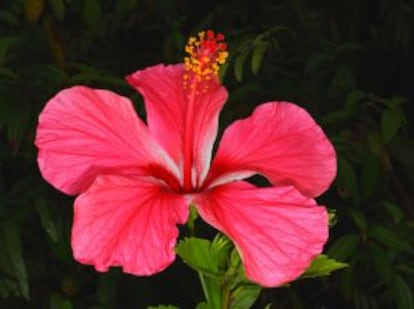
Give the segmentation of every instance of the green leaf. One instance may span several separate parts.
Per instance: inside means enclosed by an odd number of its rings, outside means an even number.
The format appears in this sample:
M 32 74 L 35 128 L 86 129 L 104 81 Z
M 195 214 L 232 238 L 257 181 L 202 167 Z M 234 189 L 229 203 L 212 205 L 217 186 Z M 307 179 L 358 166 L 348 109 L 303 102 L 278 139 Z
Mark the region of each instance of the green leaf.
M 356 208 L 348 207 L 346 210 L 347 213 L 352 219 L 358 228 L 364 233 L 365 233 L 368 227 L 368 222 L 365 215 L 361 210 Z
M 331 272 L 350 266 L 348 264 L 336 261 L 336 260 L 328 258 L 329 257 L 325 255 L 321 255 L 319 256 L 313 260 L 311 264 L 307 269 L 301 276 L 303 278 L 310 278 L 324 276 L 331 274 Z
M 243 77 L 243 75 L 244 65 L 248 55 L 248 50 L 245 50 L 237 56 L 237 57 L 234 64 L 234 70 L 235 76 L 238 81 L 242 81 Z
M 3 63 L 8 50 L 15 44 L 19 42 L 22 38 L 19 36 L 10 36 L 6 37 L 0 38 L 0 63 Z
M 252 306 L 256 301 L 259 296 L 261 291 L 261 287 L 257 285 L 251 284 L 245 284 L 239 286 L 233 291 L 232 296 L 231 309 L 240 309 L 251 308 Z
M 84 2 L 83 14 L 84 20 L 88 27 L 93 30 L 96 30 L 100 24 L 100 23 L 102 19 L 103 15 L 100 3 L 98 0 L 88 0 Z
M 342 193 L 343 197 L 348 198 L 346 197 L 351 197 L 355 203 L 359 203 L 359 189 L 357 177 L 353 167 L 346 159 L 341 156 L 338 156 L 338 168 L 337 183 Z
M 72 309 L 73 307 L 71 301 L 66 299 L 60 294 L 53 293 L 50 299 L 50 303 L 49 308 L 52 309 Z
M 413 309 L 414 307 L 414 300 L 412 288 L 410 286 L 404 278 L 398 274 L 395 274 L 393 278 L 392 291 L 394 296 L 394 300 L 397 309 Z
M 336 70 L 335 75 L 331 83 L 333 88 L 336 89 L 352 88 L 355 87 L 355 80 L 353 75 L 349 67 L 345 65 L 339 65 Z
M 383 204 L 384 209 L 390 214 L 396 224 L 398 224 L 403 220 L 404 216 L 405 216 L 403 211 L 400 207 L 393 203 L 388 201 L 384 201 Z
M 393 270 L 392 263 L 387 253 L 387 249 L 385 249 L 381 246 L 375 243 L 376 242 L 371 242 L 367 244 L 369 245 L 368 246 L 371 257 L 372 262 L 375 269 L 381 276 L 383 280 L 389 284 Z
M 186 238 L 177 245 L 176 250 L 177 254 L 181 257 L 186 264 L 199 272 L 200 279 L 207 302 L 212 309 L 219 309 L 222 303 L 223 283 L 223 278 L 228 267 L 227 262 L 233 246 L 229 239 L 223 235 L 218 234 L 212 242 L 204 239 L 194 238 Z
M 209 304 L 205 302 L 200 302 L 202 303 L 197 304 L 196 309 L 213 309 Z
M 328 209 L 329 222 L 329 226 L 331 227 L 335 225 L 337 223 L 338 219 L 337 220 L 336 210 L 334 209 Z
M 325 54 L 315 54 L 310 56 L 307 60 L 304 71 L 304 75 L 308 75 L 312 74 L 312 73 L 320 70 L 322 66 L 331 63 L 332 60 L 331 57 Z
M 338 110 L 327 114 L 322 118 L 321 123 L 325 126 L 332 124 L 337 124 L 346 121 L 350 119 L 354 116 L 355 112 L 348 110 Z
M 229 63 L 227 62 L 225 63 L 224 64 L 220 66 L 219 71 L 219 78 L 220 82 L 223 82 L 226 75 L 227 71 L 229 67 Z
M 359 103 L 363 98 L 367 97 L 367 95 L 366 93 L 359 90 L 352 90 L 347 96 L 345 103 L 345 109 L 350 110 L 352 110 L 356 108 Z
M 385 150 L 384 152 L 385 147 L 384 146 L 384 142 L 381 135 L 379 131 L 375 130 L 370 130 L 367 135 L 369 148 L 372 152 L 382 158 L 384 154 Z
M 45 199 L 41 196 L 40 196 L 36 199 L 35 204 L 36 210 L 41 220 L 42 225 L 47 234 L 51 239 L 54 242 L 58 242 L 59 238 L 54 221 L 51 214 L 50 209 L 47 204 Z
M 410 243 L 400 237 L 401 236 L 395 233 L 395 232 L 388 229 L 384 227 L 377 225 L 376 225 L 372 227 L 370 231 L 370 235 L 380 243 L 390 248 L 403 251 L 414 253 L 414 251 Z
M 220 271 L 224 272 L 228 267 L 228 263 L 229 257 L 234 246 L 230 239 L 225 236 L 225 235 L 218 233 L 213 240 L 211 244 L 211 248 L 216 256 L 217 258 L 217 263 Z
M 398 131 L 401 125 L 403 117 L 402 114 L 401 110 L 397 107 L 396 106 L 392 106 L 392 107 L 385 109 L 382 114 L 381 125 L 382 136 L 385 143 L 387 143 L 391 141 Z
M 15 106 L 9 115 L 7 126 L 8 139 L 13 142 L 14 146 L 14 152 L 17 153 L 23 140 L 26 131 L 30 116 L 28 112 L 28 106 L 21 106 L 17 105 L 19 106 Z
M 52 8 L 58 20 L 62 21 L 64 17 L 65 11 L 65 5 L 63 0 L 49 0 L 50 5 Z
M 220 276 L 219 261 L 217 255 L 211 247 L 211 242 L 206 239 L 193 238 L 186 238 L 178 243 L 176 247 L 176 253 L 182 258 L 184 262 L 192 268 L 205 274 L 212 276 Z
M 259 70 L 262 63 L 263 58 L 269 44 L 267 43 L 269 42 L 260 41 L 254 48 L 251 60 L 251 65 L 252 73 L 256 74 Z
M 27 300 L 29 300 L 29 292 L 28 277 L 26 267 L 23 256 L 23 252 L 20 233 L 19 229 L 14 220 L 9 220 L 2 222 L 3 228 L 3 232 L 5 243 L 5 247 L 7 251 L 13 267 L 13 271 L 19 283 L 20 290 L 23 296 Z
M 354 253 L 360 241 L 360 238 L 358 234 L 350 234 L 341 237 L 337 239 L 329 249 L 327 252 L 327 255 L 337 260 L 343 261 L 347 261 Z
M 362 171 L 360 180 L 361 194 L 361 199 L 366 199 L 372 196 L 376 189 L 380 179 L 381 174 L 380 171 L 381 166 L 378 157 L 372 153 L 368 152 L 364 156 L 362 164 Z
M 16 16 L 10 12 L 4 11 L 0 11 L 0 23 L 2 23 L 6 24 L 10 26 L 16 26 L 20 23 L 19 22 Z
M 209 276 L 207 276 L 201 272 L 199 272 L 199 275 L 203 290 L 205 296 L 208 304 L 212 309 L 220 309 L 222 302 L 222 295 L 223 291 L 222 284 L 222 280 Z

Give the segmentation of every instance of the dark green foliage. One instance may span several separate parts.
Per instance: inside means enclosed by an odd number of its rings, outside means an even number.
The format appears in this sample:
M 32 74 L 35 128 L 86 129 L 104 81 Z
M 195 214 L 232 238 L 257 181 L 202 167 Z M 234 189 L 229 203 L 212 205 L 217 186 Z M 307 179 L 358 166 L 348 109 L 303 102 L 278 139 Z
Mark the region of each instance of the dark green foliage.
M 411 190 L 414 186 L 413 93 L 414 67 L 414 4 L 406 0 L 363 1 L 359 0 L 318 1 L 312 0 L 256 1 L 90 0 L 8 0 L 0 2 L 0 308 L 144 308 L 152 304 L 156 308 L 175 308 L 155 304 L 171 304 L 183 308 L 193 308 L 204 298 L 197 277 L 180 261 L 161 274 L 146 279 L 128 276 L 115 269 L 103 275 L 75 262 L 70 249 L 70 234 L 73 198 L 60 194 L 42 180 L 37 168 L 34 141 L 37 116 L 49 98 L 64 87 L 81 84 L 110 89 L 133 98 L 140 114 L 144 113 L 141 98 L 122 79 L 127 74 L 152 64 L 182 62 L 185 37 L 207 27 L 226 33 L 230 54 L 229 63 L 221 73 L 224 84 L 229 88 L 230 98 L 221 117 L 221 130 L 235 119 L 246 116 L 257 104 L 275 99 L 292 101 L 306 108 L 319 122 L 335 145 L 338 155 L 338 177 L 329 191 L 318 199 L 320 203 L 336 210 L 337 222 L 331 229 L 331 238 L 325 249 L 329 257 L 348 263 L 349 267 L 322 279 L 299 280 L 288 287 L 263 290 L 254 306 L 261 308 L 295 308 L 414 308 L 414 197 Z M 237 292 L 246 303 L 240 303 L 240 309 L 256 296 L 253 289 Z M 209 237 L 212 230 L 197 220 L 196 233 Z M 189 236 L 190 232 L 183 231 L 182 236 Z M 205 303 L 198 308 L 210 308 Z

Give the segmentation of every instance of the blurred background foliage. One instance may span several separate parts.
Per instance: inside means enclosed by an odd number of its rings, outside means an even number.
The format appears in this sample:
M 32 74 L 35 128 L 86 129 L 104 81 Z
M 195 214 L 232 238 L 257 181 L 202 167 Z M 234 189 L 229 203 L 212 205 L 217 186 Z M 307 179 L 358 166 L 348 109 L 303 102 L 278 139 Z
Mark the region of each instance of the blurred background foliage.
M 160 303 L 173 304 L 182 308 L 193 308 L 203 297 L 197 276 L 179 260 L 163 273 L 147 278 L 129 276 L 115 269 L 102 274 L 73 261 L 70 246 L 70 233 L 73 199 L 57 192 L 42 180 L 36 165 L 36 150 L 33 144 L 37 116 L 49 98 L 64 87 L 81 84 L 110 89 L 133 98 L 139 112 L 144 113 L 141 97 L 125 83 L 124 76 L 138 69 L 161 62 L 170 63 L 182 62 L 184 44 L 188 36 L 208 27 L 225 33 L 230 51 L 230 58 L 222 73 L 223 82 L 229 88 L 230 98 L 221 117 L 222 128 L 238 118 L 247 116 L 257 104 L 274 99 L 293 101 L 307 109 L 323 127 L 336 147 L 338 155 L 338 177 L 329 191 L 318 200 L 337 212 L 338 219 L 325 250 L 329 256 L 351 264 L 348 268 L 322 279 L 297 281 L 288 287 L 263 290 L 254 306 L 261 309 L 271 302 L 273 308 L 414 308 L 414 159 L 413 120 L 414 78 L 414 3 L 408 0 L 339 0 L 335 1 L 311 0 L 234 0 L 212 1 L 146 0 L 5 0 L 0 3 L 0 308 L 141 308 Z M 201 235 L 212 235 L 212 231 L 197 221 Z

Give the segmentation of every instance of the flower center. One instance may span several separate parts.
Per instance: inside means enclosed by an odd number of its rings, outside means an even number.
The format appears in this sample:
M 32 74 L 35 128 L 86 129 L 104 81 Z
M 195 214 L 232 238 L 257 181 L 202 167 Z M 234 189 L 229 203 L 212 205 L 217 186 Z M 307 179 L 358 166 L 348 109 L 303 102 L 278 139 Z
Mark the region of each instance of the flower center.
M 183 84 L 185 89 L 190 88 L 190 89 L 199 88 L 196 86 L 203 85 L 199 90 L 206 91 L 210 81 L 214 82 L 218 82 L 219 65 L 224 64 L 228 56 L 227 47 L 226 43 L 223 42 L 224 38 L 224 35 L 220 33 L 215 34 L 212 30 L 203 31 L 198 34 L 199 39 L 198 40 L 194 37 L 190 37 L 186 46 L 185 47 L 185 52 L 189 55 L 184 58 L 184 64 L 185 72 L 183 76 Z

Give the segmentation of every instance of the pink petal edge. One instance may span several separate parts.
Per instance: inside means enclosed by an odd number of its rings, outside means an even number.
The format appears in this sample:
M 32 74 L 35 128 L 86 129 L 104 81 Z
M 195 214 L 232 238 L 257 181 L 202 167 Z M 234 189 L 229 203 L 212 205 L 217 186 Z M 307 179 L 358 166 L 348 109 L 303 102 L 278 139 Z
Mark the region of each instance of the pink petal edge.
M 81 263 L 94 265 L 97 271 L 107 271 L 109 266 L 121 266 L 124 272 L 140 276 L 153 274 L 162 271 L 175 260 L 175 253 L 174 249 L 178 235 L 176 224 L 182 224 L 186 222 L 189 212 L 188 203 L 184 196 L 174 194 L 157 181 L 151 178 L 133 178 L 108 175 L 98 177 L 88 190 L 77 198 L 75 202 L 75 213 L 72 231 L 72 246 L 75 258 Z
M 162 170 L 164 174 L 171 174 L 178 178 L 178 170 L 174 163 L 150 135 L 146 126 L 138 117 L 130 100 L 107 90 L 92 89 L 84 86 L 76 86 L 61 91 L 48 102 L 40 115 L 35 143 L 39 150 L 38 155 L 38 165 L 44 178 L 58 189 L 68 194 L 75 194 L 85 191 L 98 175 L 110 173 L 121 174 L 148 174 L 148 169 Z
M 213 162 L 206 182 L 211 186 L 244 178 L 256 173 L 260 173 L 269 179 L 274 185 L 293 185 L 304 194 L 310 197 L 314 197 L 323 193 L 331 184 L 336 174 L 336 154 L 332 145 L 322 130 L 305 110 L 298 106 L 287 102 L 270 102 L 258 106 L 251 116 L 245 119 L 236 121 L 226 129 Z
M 304 272 L 314 258 L 322 252 L 324 245 L 328 238 L 328 215 L 325 208 L 317 205 L 313 199 L 305 197 L 293 187 L 279 187 L 257 188 L 247 182 L 236 182 L 215 187 L 204 193 L 199 194 L 194 201 L 201 216 L 204 220 L 228 236 L 235 244 L 241 256 L 245 269 L 248 278 L 266 287 L 275 287 L 294 280 Z

